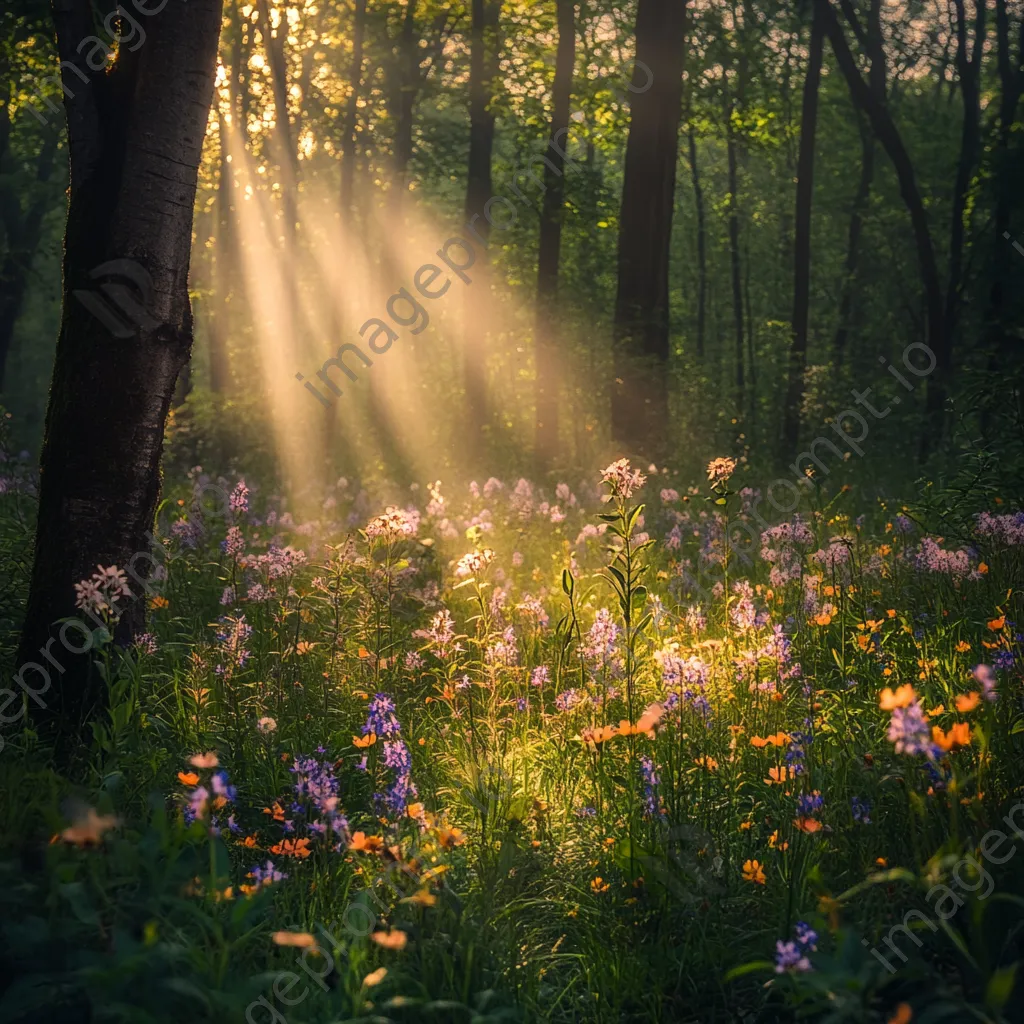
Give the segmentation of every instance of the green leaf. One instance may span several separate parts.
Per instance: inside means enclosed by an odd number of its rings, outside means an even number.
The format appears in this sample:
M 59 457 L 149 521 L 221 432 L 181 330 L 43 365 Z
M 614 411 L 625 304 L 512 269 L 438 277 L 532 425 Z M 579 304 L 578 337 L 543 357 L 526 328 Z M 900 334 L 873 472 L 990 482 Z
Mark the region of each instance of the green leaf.
M 602 521 L 608 523 L 614 523 L 618 521 L 620 517 L 619 513 L 598 513 L 598 518 Z
M 574 592 L 574 578 L 569 569 L 564 568 L 562 572 L 562 587 L 563 591 L 567 596 L 572 597 Z
M 627 584 L 625 576 L 619 569 L 614 566 L 608 566 L 608 571 L 614 578 L 613 584 L 620 596 L 623 599 L 627 591 Z
M 774 965 L 772 961 L 766 960 L 757 960 L 736 966 L 725 973 L 723 980 L 727 982 L 750 974 L 769 969 L 774 969 Z
M 1014 988 L 1019 961 L 1010 965 L 1000 968 L 993 972 L 986 987 L 985 1003 L 988 1008 L 999 1012 L 1006 1003 Z
M 625 533 L 628 535 L 632 534 L 635 525 L 637 520 L 642 513 L 645 507 L 645 504 L 638 504 L 629 514 Z

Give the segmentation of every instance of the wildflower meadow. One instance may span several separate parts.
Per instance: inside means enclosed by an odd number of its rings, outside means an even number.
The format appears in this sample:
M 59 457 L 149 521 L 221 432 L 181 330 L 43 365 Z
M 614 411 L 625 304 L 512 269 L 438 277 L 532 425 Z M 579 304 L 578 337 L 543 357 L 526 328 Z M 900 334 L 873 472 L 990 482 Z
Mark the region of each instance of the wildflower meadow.
M 20 973 L 0 998 L 2 1020 L 434 1021 L 918 1021 L 1017 1020 L 1024 823 L 1024 708 L 1017 586 L 1024 553 L 1024 516 L 994 502 L 934 535 L 927 504 L 851 509 L 847 489 L 808 488 L 806 509 L 759 533 L 757 549 L 743 548 L 759 492 L 735 486 L 736 459 L 716 458 L 702 481 L 622 459 L 549 493 L 525 479 L 476 481 L 457 492 L 434 482 L 378 507 L 357 483 L 338 479 L 314 519 L 297 521 L 280 500 L 245 480 L 212 479 L 197 465 L 159 517 L 160 564 L 150 583 L 148 630 L 125 647 L 115 641 L 131 591 L 122 566 L 100 566 L 76 587 L 78 611 L 92 622 L 90 664 L 110 696 L 86 746 L 56 750 L 57 772 L 31 722 L 29 695 L 6 701 L 4 735 L 4 960 Z M 10 477 L 5 510 L 8 537 L 33 484 Z M 217 486 L 228 498 L 221 516 L 210 515 L 201 497 Z

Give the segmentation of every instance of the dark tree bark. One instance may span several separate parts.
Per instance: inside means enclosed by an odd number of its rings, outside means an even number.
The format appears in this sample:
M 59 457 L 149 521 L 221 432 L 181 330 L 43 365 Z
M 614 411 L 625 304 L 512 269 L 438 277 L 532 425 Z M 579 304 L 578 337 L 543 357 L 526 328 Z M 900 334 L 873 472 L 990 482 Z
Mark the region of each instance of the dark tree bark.
M 744 370 L 744 320 L 740 248 L 737 157 L 732 118 L 733 109 L 730 102 L 726 111 L 726 135 L 729 197 L 727 206 L 730 264 L 735 346 L 735 405 L 737 416 L 742 415 L 744 402 L 745 383 Z
M 42 223 L 47 210 L 55 205 L 55 198 L 49 185 L 55 162 L 58 138 L 56 133 L 48 133 L 42 142 L 36 163 L 34 188 L 24 209 L 15 198 L 4 203 L 3 218 L 6 237 L 6 250 L 0 270 L 0 391 L 4 385 L 6 367 L 16 322 L 22 307 L 33 262 L 40 238 Z
M 1005 239 L 1009 232 L 1014 199 L 1018 191 L 1019 171 L 1011 160 L 1010 149 L 1012 128 L 1024 89 L 1024 17 L 1019 21 L 1017 52 L 1015 57 L 1011 54 L 1010 21 L 1005 0 L 995 0 L 995 17 L 997 65 L 1000 85 L 999 110 L 999 124 L 993 161 L 995 171 L 994 242 L 987 316 L 987 336 L 1000 346 L 1007 333 L 1003 321 L 1007 272 L 1011 262 L 1006 258 Z
M 612 437 L 636 452 L 648 450 L 654 438 L 663 434 L 668 412 L 667 378 L 669 354 L 669 261 L 679 129 L 682 110 L 682 78 L 685 50 L 686 0 L 639 0 L 636 27 L 636 62 L 632 78 L 631 118 L 625 157 L 617 257 L 617 289 L 614 320 L 615 380 L 612 390 Z
M 501 0 L 471 0 L 469 99 L 470 124 L 467 186 L 465 209 L 467 228 L 485 248 L 491 231 L 485 206 L 494 195 L 492 179 L 492 162 L 496 117 L 492 108 L 493 90 L 497 73 L 500 48 L 499 21 Z M 463 365 L 466 408 L 465 456 L 473 461 L 481 454 L 482 436 L 489 419 L 486 371 L 487 335 L 488 325 L 473 311 L 486 306 L 489 287 L 485 257 L 480 253 L 478 276 L 473 292 L 467 291 L 463 311 Z
M 393 147 L 391 195 L 393 204 L 399 212 L 408 189 L 409 166 L 414 152 L 414 115 L 415 105 L 426 79 L 441 53 L 448 38 L 451 12 L 446 9 L 435 16 L 428 33 L 424 36 L 416 17 L 418 0 L 408 0 L 397 44 L 397 58 L 395 66 L 395 82 L 392 88 L 389 103 L 395 122 L 395 131 Z
M 553 109 L 550 127 L 550 139 L 556 144 L 548 149 L 544 177 L 545 188 L 540 218 L 535 338 L 536 382 L 536 457 L 540 470 L 549 469 L 558 452 L 560 373 L 557 344 L 558 334 L 557 298 L 562 226 L 565 200 L 563 151 L 567 148 L 571 93 L 575 58 L 575 0 L 556 0 L 558 36 L 553 91 Z
M 366 15 L 366 0 L 355 0 L 352 31 L 353 47 L 352 66 L 350 74 L 350 91 L 347 99 L 341 147 L 341 200 L 342 217 L 346 225 L 351 226 L 353 218 L 353 200 L 355 173 L 356 131 L 357 110 L 362 86 L 363 55 Z
M 943 292 L 926 210 L 909 153 L 885 103 L 862 77 L 830 0 L 814 0 L 816 9 L 820 10 L 825 29 L 841 72 L 846 80 L 854 102 L 868 117 L 875 135 L 885 150 L 896 172 L 902 198 L 909 213 L 925 298 L 927 340 L 936 358 L 936 368 L 928 380 L 927 407 L 929 421 L 925 436 L 940 437 L 947 382 L 951 363 L 951 348 L 945 328 Z M 841 0 L 848 20 L 856 26 L 856 20 L 848 0 Z
M 975 0 L 975 25 L 971 56 L 967 52 L 967 19 L 963 0 L 952 0 L 956 16 L 956 32 L 957 44 L 955 60 L 963 105 L 960 152 L 957 164 L 952 202 L 948 272 L 946 291 L 945 332 L 951 347 L 959 312 L 962 285 L 965 230 L 965 218 L 970 181 L 978 160 L 981 142 L 980 133 L 980 74 L 986 34 L 986 0 Z
M 123 44 L 115 64 L 94 72 L 75 49 L 94 30 L 89 0 L 54 0 L 53 10 L 65 86 L 70 156 L 70 198 L 64 248 L 62 314 L 43 443 L 35 557 L 18 664 L 34 663 L 26 684 L 43 691 L 38 667 L 56 677 L 42 696 L 46 717 L 74 736 L 104 697 L 96 676 L 88 674 L 90 656 L 75 657 L 58 644 L 61 674 L 39 652 L 49 644 L 55 620 L 76 615 L 74 585 L 102 566 L 133 567 L 142 580 L 149 574 L 148 552 L 160 485 L 159 466 L 166 419 L 176 380 L 190 355 L 192 320 L 187 284 L 197 173 L 212 96 L 222 0 L 173 1 L 146 21 L 147 39 L 134 53 Z M 125 287 L 117 303 L 139 329 L 127 339 L 90 314 L 74 294 L 81 290 L 104 302 L 94 268 L 113 260 L 129 261 L 135 279 L 152 282 L 151 294 L 134 303 Z M 144 619 L 144 601 L 134 600 L 120 622 L 119 633 L 125 639 L 140 630 Z M 82 635 L 72 631 L 70 643 L 80 648 Z
M 794 451 L 799 439 L 809 325 L 811 258 L 811 225 L 816 135 L 824 33 L 820 7 L 814 7 L 812 15 L 808 63 L 803 87 L 795 214 L 794 263 L 794 298 L 791 341 L 783 424 L 782 449 L 785 454 Z
M 698 157 L 694 130 L 691 122 L 688 128 L 689 161 L 694 198 L 697 226 L 698 295 L 697 314 L 697 358 L 703 360 L 705 353 L 705 333 L 707 278 L 705 206 L 698 161 Z
M 861 139 L 861 171 L 856 192 L 852 204 L 848 232 L 847 249 L 841 286 L 837 328 L 833 341 L 833 361 L 838 368 L 844 364 L 853 310 L 855 284 L 860 258 L 863 221 L 869 203 L 874 174 L 875 154 L 874 139 L 862 116 L 858 114 Z

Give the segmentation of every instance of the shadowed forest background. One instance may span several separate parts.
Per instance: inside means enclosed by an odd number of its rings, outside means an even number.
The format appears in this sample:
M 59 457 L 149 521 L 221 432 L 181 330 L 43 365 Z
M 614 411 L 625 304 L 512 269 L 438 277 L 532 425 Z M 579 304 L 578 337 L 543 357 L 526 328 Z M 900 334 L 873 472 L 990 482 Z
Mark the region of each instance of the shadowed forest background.
M 1024 4 L 1019 0 L 402 0 L 133 0 L 9 0 L 0 16 L 0 688 L 0 1021 L 444 1021 L 1021 1021 L 1021 876 L 988 839 L 1024 840 L 1024 693 L 1018 589 L 1024 569 L 1024 174 Z

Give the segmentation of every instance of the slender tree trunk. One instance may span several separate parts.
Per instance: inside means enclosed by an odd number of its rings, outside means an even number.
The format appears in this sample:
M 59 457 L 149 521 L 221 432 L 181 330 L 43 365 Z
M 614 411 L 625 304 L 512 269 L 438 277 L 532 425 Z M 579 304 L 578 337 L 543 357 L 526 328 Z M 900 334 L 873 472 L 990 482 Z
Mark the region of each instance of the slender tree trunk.
M 689 158 L 697 224 L 698 295 L 697 312 L 697 358 L 702 361 L 705 354 L 705 335 L 707 276 L 705 206 L 698 161 L 698 156 L 694 130 L 691 122 L 688 126 L 688 138 Z
M 669 262 L 679 129 L 682 110 L 682 84 L 686 31 L 686 0 L 639 0 L 636 27 L 636 64 L 633 72 L 630 127 L 626 146 L 617 258 L 617 289 L 614 320 L 615 382 L 612 391 L 612 434 L 617 441 L 636 451 L 649 450 L 656 439 L 664 436 L 668 415 L 669 307 Z
M 1000 84 L 999 123 L 994 156 L 994 258 L 992 263 L 987 315 L 987 334 L 998 341 L 993 350 L 1001 346 L 999 340 L 1007 336 L 1003 319 L 1007 274 L 1011 262 L 1006 256 L 1005 241 L 1010 229 L 1011 213 L 1018 188 L 1019 169 L 1011 161 L 1010 148 L 1012 131 L 1024 86 L 1024 16 L 1020 21 L 1016 59 L 1011 54 L 1010 21 L 1005 0 L 995 0 L 995 15 L 997 64 Z
M 23 214 L 18 207 L 17 200 L 13 200 L 16 208 L 12 216 L 6 218 L 7 246 L 0 272 L 0 391 L 4 385 L 6 367 L 16 322 L 21 311 L 34 258 L 38 247 L 43 219 L 47 211 L 54 203 L 55 197 L 50 194 L 49 184 L 54 167 L 58 136 L 52 132 L 43 140 L 36 164 L 35 190 Z
M 363 54 L 366 14 L 366 0 L 355 0 L 352 27 L 353 50 L 350 78 L 350 90 L 347 100 L 341 148 L 341 193 L 340 198 L 343 222 L 350 228 L 353 221 L 353 201 L 356 146 L 356 125 L 358 106 L 362 85 Z
M 971 177 L 977 162 L 980 149 L 980 71 L 986 33 L 986 0 L 975 0 L 976 17 L 972 57 L 967 55 L 967 19 L 963 0 L 953 0 L 956 17 L 957 50 L 955 58 L 963 104 L 961 143 L 955 178 L 951 216 L 948 276 L 946 290 L 945 333 L 951 345 L 959 313 L 960 297 L 963 281 L 963 254 L 966 226 L 967 200 Z
M 74 583 L 91 575 L 98 565 L 131 568 L 143 579 L 150 574 L 150 538 L 160 486 L 159 466 L 166 419 L 177 376 L 187 361 L 192 343 L 192 320 L 187 283 L 198 167 L 212 98 L 222 0 L 193 0 L 170 4 L 148 19 L 146 44 L 134 53 L 123 48 L 115 64 L 93 72 L 75 49 L 93 31 L 93 12 L 87 0 L 54 0 L 54 15 L 65 86 L 71 173 L 63 271 L 63 307 L 43 443 L 35 558 L 19 655 L 20 678 L 37 692 L 41 712 L 74 736 L 104 697 L 88 655 L 76 656 L 57 644 L 59 671 L 42 655 L 57 620 L 76 615 Z M 144 600 L 134 600 L 120 621 L 119 634 L 124 639 L 138 632 L 144 621 Z M 133 298 L 128 287 L 102 287 L 118 274 L 132 281 L 140 294 Z M 88 293 L 103 318 L 90 314 L 75 293 Z M 81 651 L 82 631 L 70 630 L 68 645 Z M 58 749 L 67 753 L 74 748 L 69 740 Z
M 470 130 L 465 211 L 467 230 L 486 248 L 490 231 L 487 203 L 494 195 L 492 179 L 492 160 L 495 131 L 495 115 L 491 107 L 500 49 L 499 28 L 500 0 L 471 0 L 469 103 Z M 463 310 L 462 353 L 466 407 L 465 456 L 473 461 L 482 453 L 483 434 L 489 421 L 487 377 L 487 340 L 488 326 L 478 312 L 487 306 L 489 287 L 485 254 L 480 253 L 478 277 L 473 292 L 467 290 Z M 494 218 L 504 220 L 502 212 L 498 211 Z
M 856 277 L 859 265 L 863 221 L 869 202 L 874 173 L 875 153 L 874 139 L 862 116 L 858 113 L 862 149 L 861 172 L 851 210 L 848 232 L 847 251 L 842 282 L 837 327 L 833 342 L 833 361 L 837 368 L 844 364 L 851 321 Z
M 896 172 L 902 198 L 909 213 L 924 291 L 928 342 L 935 356 L 936 367 L 928 381 L 927 403 L 928 425 L 925 437 L 941 438 L 946 390 L 951 362 L 950 341 L 945 331 L 943 292 L 926 210 L 909 153 L 885 103 L 862 77 L 830 0 L 814 0 L 816 9 L 820 10 L 825 29 L 841 72 L 846 80 L 855 104 L 868 116 L 875 136 L 884 148 Z
M 562 225 L 565 202 L 563 151 L 567 145 L 571 94 L 575 56 L 575 0 L 556 0 L 558 36 L 553 92 L 553 109 L 550 127 L 550 139 L 556 144 L 548 149 L 544 180 L 545 187 L 540 217 L 535 337 L 536 385 L 536 456 L 539 470 L 549 469 L 558 453 L 560 378 L 557 342 L 559 335 L 557 300 Z
M 735 336 L 735 375 L 734 380 L 736 413 L 739 417 L 743 412 L 745 386 L 744 369 L 744 315 L 743 310 L 738 201 L 738 182 L 736 146 L 732 124 L 732 104 L 727 108 L 727 121 L 726 132 L 728 175 L 728 225 L 733 312 Z
M 227 161 L 227 126 L 222 115 L 218 110 L 218 133 L 220 145 L 219 175 L 216 197 L 216 220 L 217 244 L 214 256 L 214 277 L 216 292 L 211 298 L 211 314 L 209 318 L 209 385 L 212 392 L 222 394 L 229 390 L 230 370 L 228 354 L 228 341 L 232 329 L 231 282 L 236 269 L 233 265 L 234 245 L 232 164 Z
M 823 24 L 819 6 L 812 13 L 808 64 L 803 88 L 800 143 L 798 154 L 794 252 L 794 299 L 791 341 L 783 425 L 782 450 L 784 454 L 795 451 L 799 438 L 809 327 L 811 257 L 811 224 L 817 119 L 823 48 Z
M 393 200 L 396 209 L 400 212 L 408 187 L 408 167 L 412 156 L 413 144 L 413 118 L 415 102 L 420 80 L 420 62 L 416 23 L 417 0 L 407 0 L 398 47 L 398 92 L 395 98 L 395 131 L 392 184 Z

